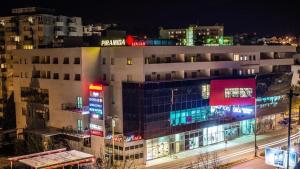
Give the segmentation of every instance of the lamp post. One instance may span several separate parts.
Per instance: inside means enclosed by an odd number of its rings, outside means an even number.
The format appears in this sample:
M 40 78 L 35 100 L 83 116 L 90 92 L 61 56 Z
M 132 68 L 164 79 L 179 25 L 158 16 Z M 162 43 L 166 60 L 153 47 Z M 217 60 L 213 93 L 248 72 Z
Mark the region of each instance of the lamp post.
M 114 162 L 114 156 L 115 158 L 114 149 L 114 131 L 115 133 L 114 129 L 116 124 L 116 121 L 117 117 L 115 116 L 107 116 L 108 119 L 111 119 L 111 123 L 112 133 L 112 161 L 111 161 L 113 166 Z
M 257 144 L 257 109 L 256 105 L 257 107 L 256 101 L 256 97 L 255 99 L 255 105 L 254 109 L 255 113 L 254 111 L 255 115 L 255 124 L 254 128 L 255 126 L 254 134 L 254 138 L 255 152 L 255 157 L 258 157 L 257 152 L 258 147 Z
M 288 141 L 287 156 L 287 169 L 289 169 L 289 163 L 290 147 L 290 143 L 291 127 L 291 116 L 292 102 L 293 96 L 299 96 L 299 93 L 294 93 L 293 89 L 291 88 L 289 92 L 288 94 L 287 92 L 287 94 L 289 98 L 289 105 L 288 120 Z
M 256 94 L 255 97 L 255 102 L 254 107 L 255 105 L 254 109 L 255 113 L 254 111 L 255 115 L 255 119 L 254 130 L 254 145 L 255 147 L 254 146 L 255 150 L 254 148 L 255 152 L 254 150 L 255 156 L 256 157 L 258 157 L 257 152 L 258 147 L 257 144 L 257 105 Z M 257 79 L 257 75 L 255 75 L 255 82 Z

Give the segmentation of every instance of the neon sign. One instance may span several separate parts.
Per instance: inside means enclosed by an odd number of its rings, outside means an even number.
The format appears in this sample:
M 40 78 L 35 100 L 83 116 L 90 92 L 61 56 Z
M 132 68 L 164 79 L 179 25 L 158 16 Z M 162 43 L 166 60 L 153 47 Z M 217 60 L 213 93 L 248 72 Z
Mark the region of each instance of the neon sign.
M 145 40 L 139 40 L 134 38 L 133 36 L 129 35 L 126 37 L 126 44 L 129 46 L 145 46 L 146 44 Z
M 90 111 L 92 116 L 91 117 L 95 119 L 103 119 L 103 100 L 102 92 L 103 90 L 103 85 L 99 85 L 91 84 L 89 85 L 90 95 L 88 99 L 89 103 L 89 111 Z
M 90 129 L 94 130 L 103 131 L 102 126 L 101 126 L 94 124 L 90 123 Z
M 126 137 L 126 142 L 136 141 L 141 140 L 142 140 L 142 137 L 140 135 L 134 136 L 136 135 L 133 135 L 129 137 Z
M 89 86 L 89 90 L 102 91 L 103 91 L 103 85 L 98 85 L 90 84 Z
M 90 133 L 91 135 L 103 137 L 104 133 L 103 135 L 103 131 L 94 130 L 90 130 Z
M 101 42 L 101 46 L 125 46 L 126 45 L 125 40 L 126 39 L 117 39 L 113 40 L 102 40 Z

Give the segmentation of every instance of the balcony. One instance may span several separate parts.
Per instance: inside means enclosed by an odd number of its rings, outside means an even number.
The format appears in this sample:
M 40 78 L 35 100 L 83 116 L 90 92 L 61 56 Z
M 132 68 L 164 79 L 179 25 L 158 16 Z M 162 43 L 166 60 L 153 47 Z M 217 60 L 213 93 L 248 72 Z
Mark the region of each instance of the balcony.
M 161 72 L 180 71 L 184 70 L 188 71 L 199 70 L 199 68 L 204 69 L 204 70 L 207 69 L 207 70 L 212 69 L 216 69 L 229 68 L 229 67 L 234 69 L 235 68 L 240 68 L 240 64 L 239 62 L 231 61 L 219 61 L 217 62 L 196 62 L 192 63 L 188 62 L 174 63 L 170 63 L 152 64 L 145 64 L 144 67 L 145 73 L 149 74 L 154 70 L 157 72 Z
M 292 58 L 288 58 L 284 59 L 268 59 L 260 60 L 260 66 L 264 66 L 277 65 L 293 65 L 294 63 L 294 59 Z
M 65 26 L 63 21 L 57 21 L 55 24 L 55 26 L 61 27 Z

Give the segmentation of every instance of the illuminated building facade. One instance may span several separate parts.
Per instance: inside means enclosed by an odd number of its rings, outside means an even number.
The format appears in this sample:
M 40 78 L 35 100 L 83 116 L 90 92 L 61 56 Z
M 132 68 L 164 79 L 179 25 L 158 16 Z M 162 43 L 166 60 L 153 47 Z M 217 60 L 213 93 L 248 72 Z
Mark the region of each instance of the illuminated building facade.
M 173 39 L 178 40 L 177 45 L 182 46 L 203 46 L 201 45 L 210 46 L 211 46 L 233 45 L 233 37 L 225 36 L 224 35 L 224 26 L 204 26 L 192 25 L 187 28 L 183 29 L 165 29 L 161 28 L 159 34 L 160 34 L 160 38 L 169 39 Z
M 12 9 L 12 14 L 9 16 L 0 16 L 0 32 L 1 46 L 0 50 L 1 66 L 0 101 L 0 120 L 3 114 L 6 124 L 0 127 L 4 127 L 10 126 L 14 129 L 15 113 L 13 99 L 13 71 L 12 67 L 13 63 L 13 56 L 11 56 L 11 51 L 15 49 L 29 49 L 51 47 L 56 46 L 62 46 L 67 38 L 75 39 L 82 36 L 82 25 L 80 17 L 69 17 L 60 15 L 56 15 L 54 10 L 50 9 L 34 7 L 30 7 L 26 8 L 18 8 Z
M 277 120 L 285 109 L 285 94 L 291 79 L 291 67 L 294 63 L 293 57 L 297 48 L 289 46 L 145 46 L 111 46 L 107 47 L 20 50 L 14 51 L 15 66 L 14 85 L 17 114 L 17 123 L 19 128 L 24 128 L 31 124 L 27 121 L 26 104 L 35 102 L 29 102 L 21 95 L 24 88 L 34 84 L 34 79 L 39 81 L 38 93 L 47 98 L 44 104 L 34 104 L 44 107 L 50 118 L 45 122 L 46 126 L 61 128 L 67 125 L 73 128 L 86 128 L 90 131 L 97 130 L 89 133 L 92 147 L 100 141 L 102 148 L 108 157 L 113 157 L 118 161 L 134 160 L 144 164 L 151 160 L 235 138 L 253 133 L 253 121 L 256 103 L 261 128 L 268 128 L 263 125 Z M 82 100 L 82 109 L 81 113 L 62 109 L 62 105 L 76 105 L 76 100 Z M 80 80 L 75 80 L 76 74 L 80 74 Z M 82 118 L 86 118 L 82 124 L 77 122 Z M 44 58 L 48 62 L 41 64 Z M 79 63 L 77 57 L 80 57 L 80 64 L 72 64 Z M 110 117 L 115 117 L 113 123 Z M 102 115 L 101 108 L 105 109 Z M 80 95 L 83 99 L 77 99 Z M 99 93 L 103 87 L 104 91 Z M 44 111 L 36 111 L 40 113 Z

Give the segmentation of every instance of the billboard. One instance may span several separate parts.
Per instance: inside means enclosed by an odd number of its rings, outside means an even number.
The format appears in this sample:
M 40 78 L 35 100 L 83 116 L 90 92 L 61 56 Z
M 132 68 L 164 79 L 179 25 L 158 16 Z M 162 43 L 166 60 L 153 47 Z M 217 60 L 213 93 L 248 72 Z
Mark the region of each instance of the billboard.
M 90 133 L 91 135 L 103 137 L 104 135 L 103 121 L 104 113 L 104 90 L 103 85 L 99 84 L 90 84 L 89 87 L 89 99 L 88 97 L 89 105 L 89 111 L 91 116 L 89 128 L 90 128 Z
M 256 89 L 256 80 L 253 78 L 249 79 L 238 79 L 216 80 L 212 80 L 210 86 L 210 98 L 209 102 L 210 106 L 219 106 L 240 105 L 255 105 Z
M 279 149 L 267 147 L 265 149 L 265 163 L 269 165 L 271 165 L 277 167 L 283 168 L 287 168 L 287 151 Z M 294 168 L 296 165 L 298 160 L 298 156 L 296 152 L 290 152 L 289 159 L 289 168 Z

